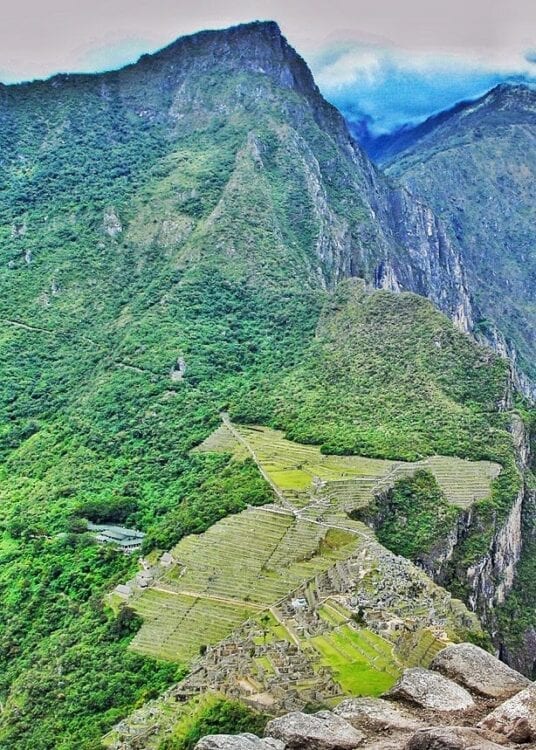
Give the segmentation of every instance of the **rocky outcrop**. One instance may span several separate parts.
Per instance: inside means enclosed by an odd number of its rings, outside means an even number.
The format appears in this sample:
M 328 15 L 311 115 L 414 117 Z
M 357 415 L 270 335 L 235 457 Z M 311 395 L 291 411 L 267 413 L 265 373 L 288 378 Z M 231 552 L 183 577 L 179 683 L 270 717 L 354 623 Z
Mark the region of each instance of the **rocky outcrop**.
M 288 750 L 349 750 L 354 747 L 366 750 L 497 750 L 507 748 L 536 749 L 536 683 L 527 685 L 527 680 L 506 667 L 493 656 L 469 644 L 460 644 L 446 648 L 436 659 L 436 666 L 441 665 L 453 679 L 449 679 L 434 671 L 407 669 L 398 684 L 404 688 L 393 689 L 383 698 L 357 698 L 344 700 L 331 711 L 321 711 L 313 715 L 295 712 L 277 718 L 267 723 L 264 741 L 277 740 Z M 238 735 L 233 745 L 227 736 L 206 738 L 197 745 L 196 750 L 270 750 L 265 746 L 252 744 L 251 735 Z M 503 702 L 503 696 L 517 690 L 516 694 Z
M 450 679 L 455 680 L 473 693 L 487 697 L 505 699 L 517 693 L 529 684 L 529 680 L 500 661 L 484 650 L 470 643 L 451 645 L 439 652 L 432 662 L 431 667 Z
M 272 738 L 262 739 L 251 733 L 244 733 L 236 735 L 208 735 L 202 738 L 196 746 L 198 750 L 285 750 L 285 745 L 282 741 Z
M 517 743 L 536 742 L 536 684 L 533 683 L 501 705 L 492 712 L 481 722 L 481 726 L 503 735 Z
M 365 736 L 339 715 L 329 711 L 321 711 L 315 714 L 311 715 L 300 712 L 294 712 L 273 720 L 268 723 L 265 731 L 266 735 L 283 741 L 287 749 L 306 747 L 310 750 L 351 750 L 361 744 Z
M 481 733 L 471 728 L 463 726 L 449 726 L 423 730 L 416 733 L 409 741 L 405 747 L 405 750 L 502 750 L 502 746 L 485 738 Z
M 370 732 L 380 732 L 396 730 L 403 731 L 415 731 L 424 724 L 405 708 L 381 698 L 364 698 L 346 699 L 334 709 L 334 713 L 340 716 L 357 729 Z
M 462 687 L 451 680 L 441 675 L 420 667 L 415 667 L 404 671 L 402 676 L 388 693 L 388 697 L 408 702 L 426 709 L 431 709 L 442 712 L 461 711 L 474 707 L 474 702 L 470 694 Z
M 113 239 L 122 233 L 123 229 L 121 222 L 114 207 L 110 206 L 104 211 L 103 222 L 103 229 L 106 234 Z

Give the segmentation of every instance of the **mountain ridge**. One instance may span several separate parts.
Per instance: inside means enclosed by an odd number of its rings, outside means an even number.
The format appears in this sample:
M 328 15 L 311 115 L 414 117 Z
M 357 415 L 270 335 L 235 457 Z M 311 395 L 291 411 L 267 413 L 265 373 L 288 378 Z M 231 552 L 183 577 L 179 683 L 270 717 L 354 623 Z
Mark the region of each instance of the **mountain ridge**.
M 404 151 L 423 138 L 431 131 L 457 114 L 472 110 L 475 105 L 483 105 L 488 102 L 499 99 L 502 95 L 514 92 L 525 95 L 534 90 L 536 84 L 503 82 L 494 87 L 481 96 L 459 101 L 451 107 L 436 113 L 428 117 L 423 121 L 414 125 L 408 124 L 389 133 L 375 137 L 368 135 L 364 137 L 365 149 L 374 162 L 382 166 L 387 165 L 390 160 L 395 158 L 400 152 Z M 352 122 L 349 127 L 352 131 Z M 361 139 L 356 135 L 358 141 Z M 514 103 L 519 104 L 518 100 Z
M 533 228 L 534 210 L 531 200 L 530 185 L 536 174 L 534 158 L 534 140 L 536 132 L 536 89 L 528 85 L 501 84 L 477 100 L 460 105 L 427 121 L 422 125 L 384 139 L 379 160 L 390 175 L 413 194 L 428 202 L 440 217 L 460 251 L 474 305 L 476 332 L 496 349 L 510 357 L 516 364 L 518 386 L 534 400 L 535 322 L 532 307 L 535 284 L 534 250 L 536 239 Z

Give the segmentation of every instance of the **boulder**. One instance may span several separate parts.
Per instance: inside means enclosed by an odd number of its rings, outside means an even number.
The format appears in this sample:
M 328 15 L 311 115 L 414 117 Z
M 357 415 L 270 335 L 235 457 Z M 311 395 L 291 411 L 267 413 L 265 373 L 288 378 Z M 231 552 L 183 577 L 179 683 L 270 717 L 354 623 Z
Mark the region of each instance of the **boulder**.
M 285 743 L 286 748 L 294 749 L 307 748 L 307 750 L 351 750 L 361 744 L 365 736 L 343 718 L 330 711 L 321 711 L 315 714 L 310 715 L 299 712 L 294 712 L 273 720 L 268 723 L 265 730 L 265 735 L 281 740 Z
M 195 746 L 195 750 L 284 750 L 285 746 L 283 742 L 272 738 L 268 738 L 262 739 L 253 734 L 247 733 L 234 735 L 208 735 L 202 738 Z
M 459 683 L 472 692 L 487 697 L 505 699 L 510 697 L 531 683 L 528 679 L 482 649 L 470 643 L 463 643 L 449 646 L 438 653 L 431 664 L 431 668 Z
M 397 730 L 404 731 L 414 731 L 422 726 L 422 722 L 417 719 L 407 710 L 381 698 L 357 698 L 344 700 L 334 709 L 334 713 L 343 718 L 355 728 L 371 731 Z
M 536 742 L 536 682 L 529 686 L 502 704 L 482 720 L 480 726 L 506 736 L 511 741 L 519 743 L 526 742 Z
M 404 670 L 403 675 L 387 694 L 388 696 L 411 702 L 423 708 L 439 711 L 459 711 L 474 707 L 474 702 L 471 696 L 465 689 L 441 674 L 419 667 Z
M 476 730 L 468 727 L 450 726 L 419 730 L 405 745 L 405 750 L 504 750 L 504 747 L 489 740 Z

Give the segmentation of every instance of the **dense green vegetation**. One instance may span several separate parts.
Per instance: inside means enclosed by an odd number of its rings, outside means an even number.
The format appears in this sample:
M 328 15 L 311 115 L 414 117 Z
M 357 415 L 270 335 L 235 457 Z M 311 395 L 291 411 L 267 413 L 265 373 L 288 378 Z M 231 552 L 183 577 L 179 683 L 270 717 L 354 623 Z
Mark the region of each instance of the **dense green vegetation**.
M 167 67 L 147 60 L 138 70 L 105 76 L 59 77 L 53 82 L 2 89 L 0 105 L 0 166 L 5 177 L 0 186 L 0 368 L 1 593 L 0 630 L 0 747 L 9 750 L 90 750 L 107 727 L 183 674 L 183 670 L 126 651 L 139 623 L 125 609 L 114 613 L 102 604 L 106 592 L 133 573 L 136 561 L 95 545 L 80 523 L 81 518 L 122 522 L 147 532 L 144 552 L 171 546 L 187 533 L 200 533 L 223 516 L 266 501 L 271 496 L 250 463 L 190 453 L 218 424 L 220 411 L 227 408 L 234 418 L 283 428 L 296 441 L 320 444 L 325 452 L 412 459 L 436 453 L 497 461 L 504 465 L 482 525 L 486 534 L 496 511 L 504 512 L 518 483 L 504 416 L 496 411 L 507 381 L 505 364 L 458 332 L 427 302 L 412 295 L 369 294 L 360 286 L 344 283 L 334 296 L 327 289 L 337 272 L 329 258 L 319 261 L 316 244 L 324 227 L 311 198 L 316 178 L 321 180 L 326 199 L 353 228 L 346 239 L 362 249 L 360 272 L 371 272 L 376 249 L 374 224 L 366 224 L 357 178 L 333 135 L 321 130 L 322 115 L 291 90 L 281 90 L 265 75 L 243 72 L 233 77 L 214 69 L 212 56 L 208 70 L 193 72 L 186 88 L 169 80 Z M 173 379 L 170 373 L 179 356 L 186 360 L 185 378 Z
M 275 404 L 275 414 L 287 428 L 289 437 L 297 441 L 320 443 L 325 453 L 351 453 L 412 461 L 435 453 L 478 459 L 503 460 L 510 447 L 506 416 L 497 413 L 497 406 L 504 394 L 507 370 L 506 363 L 459 332 L 425 300 L 410 294 L 394 295 L 387 292 L 369 293 L 361 282 L 352 281 L 341 285 L 324 310 L 317 336 L 307 355 L 306 361 L 284 380 L 284 393 Z
M 385 498 L 377 498 L 364 512 L 356 514 L 363 519 L 372 521 L 379 541 L 395 553 L 417 561 L 432 550 L 435 544 L 442 539 L 455 522 L 460 510 L 450 505 L 432 473 L 424 470 L 419 470 L 411 477 L 398 480 L 392 489 L 387 492 Z
M 99 548 L 83 537 L 69 537 L 53 539 L 35 538 L 25 543 L 11 541 L 6 536 L 1 549 L 0 586 L 3 608 L 0 644 L 1 691 L 11 697 L 5 707 L 0 744 L 2 748 L 29 747 L 71 749 L 83 736 L 86 747 L 98 747 L 100 737 L 110 724 L 119 719 L 127 708 L 159 694 L 171 680 L 179 679 L 183 671 L 175 665 L 153 662 L 126 651 L 126 646 L 139 626 L 138 619 L 124 608 L 115 615 L 103 607 L 103 597 L 111 584 L 122 579 L 132 567 L 132 561 L 108 549 Z

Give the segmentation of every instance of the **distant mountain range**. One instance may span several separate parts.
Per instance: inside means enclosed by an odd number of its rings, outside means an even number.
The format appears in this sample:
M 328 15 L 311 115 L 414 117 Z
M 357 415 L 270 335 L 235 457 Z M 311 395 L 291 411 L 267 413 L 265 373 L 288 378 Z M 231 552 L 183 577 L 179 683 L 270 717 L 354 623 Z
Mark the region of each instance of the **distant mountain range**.
M 449 234 L 460 250 L 473 301 L 478 330 L 500 350 L 506 351 L 516 358 L 521 369 L 533 380 L 536 373 L 536 204 L 533 197 L 533 186 L 536 175 L 536 88 L 526 85 L 501 84 L 476 101 L 464 102 L 415 126 L 373 139 L 364 134 L 363 144 L 372 158 L 390 175 L 431 206 L 448 228 Z M 525 381 L 528 391 L 532 387 Z

